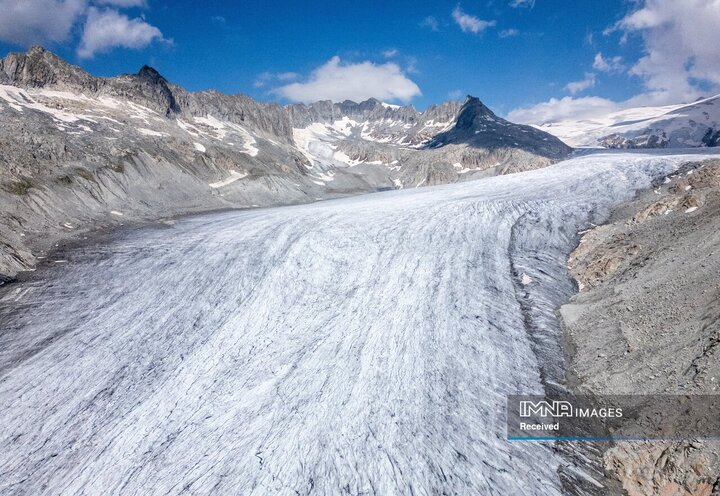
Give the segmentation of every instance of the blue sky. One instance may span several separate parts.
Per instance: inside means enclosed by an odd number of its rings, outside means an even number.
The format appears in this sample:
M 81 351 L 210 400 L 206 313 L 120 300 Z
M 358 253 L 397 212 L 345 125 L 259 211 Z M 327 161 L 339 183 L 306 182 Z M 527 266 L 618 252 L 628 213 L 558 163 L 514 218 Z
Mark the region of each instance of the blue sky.
M 172 81 L 192 90 L 213 88 L 230 93 L 246 93 L 259 100 L 277 101 L 360 98 L 373 94 L 390 102 L 415 104 L 418 108 L 449 99 L 462 99 L 466 93 L 476 95 L 501 114 L 530 122 L 537 105 L 547 105 L 549 118 L 562 105 L 582 114 L 586 107 L 608 109 L 630 104 L 665 103 L 715 90 L 720 79 L 712 67 L 686 72 L 683 83 L 663 73 L 663 67 L 638 68 L 645 57 L 657 66 L 665 62 L 654 53 L 664 47 L 654 39 L 678 13 L 673 10 L 678 2 L 700 18 L 711 18 L 708 34 L 720 19 L 718 0 L 638 0 L 588 0 L 574 3 L 564 0 L 416 1 L 369 2 L 307 1 L 266 2 L 129 0 L 0 0 L 0 53 L 39 43 L 94 74 L 108 76 L 134 71 L 147 62 Z M 716 62 L 712 54 L 696 53 L 711 40 L 699 40 L 695 47 L 685 47 L 680 72 L 699 61 L 708 66 Z M 691 17 L 683 28 L 687 31 L 694 24 Z M 686 31 L 675 35 L 686 39 Z

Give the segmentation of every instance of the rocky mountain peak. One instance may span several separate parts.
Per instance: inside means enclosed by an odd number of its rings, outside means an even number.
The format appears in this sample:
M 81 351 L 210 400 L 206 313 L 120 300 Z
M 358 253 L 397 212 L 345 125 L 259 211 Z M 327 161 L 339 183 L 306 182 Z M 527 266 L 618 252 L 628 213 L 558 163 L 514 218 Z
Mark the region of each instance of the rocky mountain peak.
M 98 79 L 92 76 L 79 67 L 71 65 L 53 53 L 39 46 L 34 46 L 25 53 L 15 52 L 7 54 L 0 62 L 0 82 L 21 87 L 33 87 L 38 88 L 48 86 L 52 86 L 70 89 L 87 90 L 96 90 L 99 86 Z
M 157 70 L 152 67 L 147 65 L 143 65 L 137 74 L 138 78 L 154 83 L 158 83 L 163 82 L 167 83 L 167 81 Z
M 486 121 L 489 119 L 497 119 L 497 116 L 488 107 L 483 104 L 479 98 L 468 95 L 459 112 L 457 119 L 456 128 L 459 129 L 473 129 L 477 127 L 480 121 Z
M 499 117 L 476 97 L 468 96 L 459 111 L 453 127 L 438 134 L 426 144 L 426 148 L 437 148 L 450 144 L 462 145 L 490 150 L 515 148 L 537 155 L 553 159 L 559 159 L 565 157 L 572 149 L 555 137 L 533 127 L 515 124 Z
M 176 97 L 177 89 L 172 85 L 155 69 L 147 65 L 144 65 L 133 78 L 140 85 L 139 92 L 153 104 L 152 107 L 161 110 L 168 116 L 180 113 L 181 109 Z

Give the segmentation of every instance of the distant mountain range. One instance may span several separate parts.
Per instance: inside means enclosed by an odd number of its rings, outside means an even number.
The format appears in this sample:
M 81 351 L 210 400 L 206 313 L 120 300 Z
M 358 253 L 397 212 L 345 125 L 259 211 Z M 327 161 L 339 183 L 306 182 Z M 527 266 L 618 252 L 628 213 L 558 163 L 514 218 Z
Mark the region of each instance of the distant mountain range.
M 0 279 L 34 265 L 38 254 L 46 251 L 58 241 L 84 232 L 120 224 L 213 209 L 262 206 L 304 202 L 359 193 L 455 182 L 543 167 L 567 157 L 574 147 L 599 146 L 618 148 L 716 146 L 720 141 L 720 96 L 685 105 L 625 110 L 600 119 L 549 123 L 535 127 L 515 124 L 499 117 L 475 97 L 468 96 L 465 102 L 445 102 L 420 112 L 413 107 L 393 105 L 373 99 L 358 103 L 321 101 L 308 105 L 258 102 L 244 95 L 228 95 L 213 90 L 190 92 L 170 82 L 152 68 L 144 65 L 137 73 L 108 78 L 95 77 L 42 48 L 36 46 L 25 53 L 10 53 L 0 61 Z
M 653 107 L 643 107 L 627 109 L 598 118 L 578 120 L 569 120 L 545 123 L 536 127 L 554 135 L 573 147 L 640 148 L 665 148 L 710 147 L 720 146 L 720 94 L 687 104 Z
M 36 263 L 38 254 L 52 247 L 57 241 L 90 230 L 125 223 L 211 209 L 296 203 L 365 192 L 439 184 L 542 167 L 567 157 L 572 149 L 555 137 L 532 127 L 513 124 L 495 115 L 476 98 L 433 106 L 420 113 L 411 106 L 390 105 L 374 99 L 359 103 L 322 101 L 309 105 L 286 105 L 258 102 L 244 95 L 226 95 L 213 90 L 190 92 L 170 82 L 147 65 L 137 73 L 108 78 L 95 77 L 42 48 L 36 46 L 25 53 L 10 53 L 0 61 L 0 272 L 11 275 Z

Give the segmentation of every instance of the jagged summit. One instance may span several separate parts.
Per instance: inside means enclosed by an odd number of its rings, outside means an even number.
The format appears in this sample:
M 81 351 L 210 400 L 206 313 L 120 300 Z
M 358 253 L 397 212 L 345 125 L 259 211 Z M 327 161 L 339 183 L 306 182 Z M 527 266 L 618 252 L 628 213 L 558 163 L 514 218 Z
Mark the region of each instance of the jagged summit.
M 510 148 L 516 148 L 538 155 L 554 159 L 559 159 L 568 155 L 573 150 L 557 138 L 530 126 L 516 124 L 499 117 L 476 97 L 469 95 L 459 110 L 454 126 L 439 133 L 427 143 L 426 148 L 437 148 L 451 144 L 464 144 L 472 147 L 492 150 Z
M 163 81 L 168 82 L 157 70 L 152 67 L 148 65 L 143 65 L 139 71 L 138 70 L 137 76 L 142 79 L 150 81 L 155 83 Z
M 143 66 L 134 77 L 141 86 L 140 91 L 145 94 L 149 93 L 152 97 L 152 102 L 160 105 L 162 110 L 166 116 L 171 117 L 181 112 L 181 108 L 177 100 L 176 96 L 183 95 L 188 92 L 176 86 L 172 87 L 170 83 L 155 69 L 147 65 Z
M 72 65 L 53 53 L 40 46 L 33 46 L 26 53 L 20 52 L 10 52 L 0 62 L 0 82 L 21 87 L 31 87 L 38 88 L 50 86 L 65 88 L 90 89 L 97 90 L 99 78 L 92 76 L 80 67 Z
M 459 112 L 456 125 L 456 129 L 475 129 L 479 127 L 482 120 L 493 119 L 497 119 L 497 117 L 492 110 L 483 104 L 479 98 L 469 95 L 468 95 Z

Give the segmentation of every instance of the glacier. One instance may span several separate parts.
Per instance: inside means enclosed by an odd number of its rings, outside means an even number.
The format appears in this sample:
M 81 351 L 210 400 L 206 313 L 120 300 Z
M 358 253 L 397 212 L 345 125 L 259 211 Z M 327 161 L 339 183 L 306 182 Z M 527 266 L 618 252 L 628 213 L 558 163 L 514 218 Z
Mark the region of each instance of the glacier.
M 508 442 L 505 438 L 505 407 L 508 394 L 541 393 L 547 384 L 563 384 L 563 358 L 556 309 L 576 290 L 564 267 L 578 231 L 607 217 L 610 206 L 676 169 L 683 162 L 707 157 L 707 151 L 607 152 L 579 156 L 540 170 L 457 184 L 380 193 L 297 206 L 222 212 L 179 219 L 173 224 L 126 231 L 105 242 L 82 246 L 63 254 L 63 262 L 0 290 L 0 494 L 560 494 L 559 468 L 565 463 L 550 442 Z

